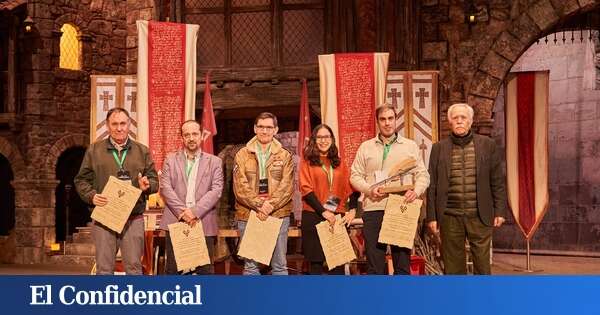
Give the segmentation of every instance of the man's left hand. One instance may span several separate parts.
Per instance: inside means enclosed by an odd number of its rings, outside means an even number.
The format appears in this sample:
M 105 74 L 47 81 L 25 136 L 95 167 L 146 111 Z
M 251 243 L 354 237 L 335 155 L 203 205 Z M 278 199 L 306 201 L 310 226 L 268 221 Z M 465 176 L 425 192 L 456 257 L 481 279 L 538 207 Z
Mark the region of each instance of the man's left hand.
M 150 184 L 148 179 L 147 176 L 142 176 L 142 174 L 140 173 L 138 173 L 138 180 L 139 188 L 143 191 L 145 191 L 149 189 L 150 188 Z
M 189 223 L 194 220 L 197 219 L 195 215 L 193 214 L 192 210 L 188 208 L 184 208 L 183 211 L 180 216 L 180 219 L 182 219 L 187 223 Z
M 405 194 L 404 193 L 405 200 L 408 204 L 409 203 L 413 201 L 418 197 L 416 193 L 412 190 L 407 190 Z
M 494 220 L 494 227 L 500 227 L 505 221 L 506 220 L 502 217 L 495 217 Z
M 350 211 L 346 212 L 346 213 L 342 219 L 342 223 L 349 227 L 352 221 L 355 217 L 356 211 L 355 209 L 351 209 Z
M 271 214 L 272 213 L 274 209 L 273 207 L 268 200 L 265 200 L 262 206 L 258 209 L 260 213 L 262 213 L 267 216 Z
M 192 220 L 186 223 L 188 224 L 188 225 L 193 228 L 199 221 L 200 220 L 196 218 Z

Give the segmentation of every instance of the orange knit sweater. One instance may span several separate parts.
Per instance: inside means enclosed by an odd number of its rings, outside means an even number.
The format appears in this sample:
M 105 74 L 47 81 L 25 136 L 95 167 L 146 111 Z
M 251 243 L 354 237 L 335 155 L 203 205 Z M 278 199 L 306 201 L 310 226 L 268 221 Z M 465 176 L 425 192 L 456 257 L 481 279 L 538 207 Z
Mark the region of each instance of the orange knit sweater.
M 343 161 L 338 167 L 334 169 L 333 184 L 331 191 L 329 187 L 328 176 L 321 166 L 313 166 L 307 161 L 302 159 L 300 167 L 300 190 L 303 197 L 313 191 L 318 199 L 323 205 L 331 194 L 341 199 L 340 204 L 335 212 L 343 213 L 347 210 L 345 206 L 348 198 L 353 191 L 350 185 L 349 178 L 349 170 Z M 324 164 L 326 170 L 329 171 L 330 161 L 325 157 L 321 157 L 321 160 Z M 312 211 L 316 211 L 303 200 L 303 210 Z

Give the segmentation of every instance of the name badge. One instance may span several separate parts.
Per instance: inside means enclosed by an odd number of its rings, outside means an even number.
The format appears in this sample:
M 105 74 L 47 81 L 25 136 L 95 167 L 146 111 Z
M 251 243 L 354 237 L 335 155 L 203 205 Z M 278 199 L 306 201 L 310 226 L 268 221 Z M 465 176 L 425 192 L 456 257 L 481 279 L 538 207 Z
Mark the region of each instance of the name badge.
M 131 177 L 129 172 L 127 170 L 120 168 L 117 173 L 117 177 L 119 180 L 126 181 L 131 181 Z
M 268 187 L 268 179 L 264 178 L 266 179 L 260 179 L 259 181 L 258 190 L 258 194 L 261 195 L 268 195 L 269 192 Z
M 324 208 L 329 211 L 334 212 L 336 211 L 339 205 L 341 200 L 339 197 L 335 196 L 329 196 L 327 200 L 323 205 Z

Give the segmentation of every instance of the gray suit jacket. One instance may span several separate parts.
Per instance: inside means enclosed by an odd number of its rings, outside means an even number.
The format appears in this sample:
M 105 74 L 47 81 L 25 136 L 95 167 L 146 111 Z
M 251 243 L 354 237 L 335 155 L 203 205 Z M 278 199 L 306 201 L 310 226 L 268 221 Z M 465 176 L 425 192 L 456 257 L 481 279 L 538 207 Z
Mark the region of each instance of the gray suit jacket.
M 202 221 L 205 236 L 215 236 L 218 232 L 216 203 L 217 204 L 221 196 L 223 188 L 223 181 L 222 160 L 214 155 L 203 152 L 199 159 L 198 171 L 196 179 L 196 205 L 192 208 L 192 212 Z M 160 178 L 160 193 L 165 202 L 165 207 L 160 225 L 161 229 L 168 230 L 168 224 L 176 222 L 182 211 L 185 206 L 188 179 L 185 174 L 185 153 L 182 151 L 170 154 L 165 160 Z
M 505 178 L 501 163 L 501 158 L 494 141 L 488 137 L 474 134 L 473 139 L 476 158 L 477 204 L 479 216 L 485 225 L 492 226 L 494 217 L 506 217 L 506 208 L 507 200 L 505 188 Z M 431 181 L 427 195 L 427 222 L 436 221 L 440 224 L 443 218 L 443 214 L 446 208 L 451 164 L 452 142 L 449 137 L 433 145 L 429 162 L 429 172 Z

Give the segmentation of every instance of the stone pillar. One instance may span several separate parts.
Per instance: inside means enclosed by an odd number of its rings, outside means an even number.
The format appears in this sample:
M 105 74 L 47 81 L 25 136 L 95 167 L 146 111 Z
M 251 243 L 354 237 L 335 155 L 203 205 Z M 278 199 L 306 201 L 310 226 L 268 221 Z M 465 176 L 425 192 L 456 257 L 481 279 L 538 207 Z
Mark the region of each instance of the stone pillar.
M 15 222 L 16 248 L 16 254 L 14 258 L 14 263 L 25 264 L 44 263 L 46 259 L 45 251 L 48 246 L 55 241 L 55 191 L 58 181 L 54 180 L 19 180 L 12 183 L 15 189 L 16 222 Z
M 137 57 L 138 49 L 137 51 L 138 40 L 136 22 L 138 20 L 158 20 L 157 14 L 155 7 L 154 1 L 127 1 L 127 10 L 126 25 L 127 29 L 126 40 L 126 74 L 137 74 Z
M 82 60 L 81 61 L 81 70 L 90 72 L 94 70 L 93 57 L 92 59 L 93 53 L 93 36 L 86 34 L 81 34 L 77 37 L 80 41 L 82 54 L 81 55 Z
M 45 3 L 31 1 L 28 5 L 28 12 L 36 23 L 32 32 L 25 35 L 23 50 L 21 54 L 22 67 L 25 77 L 31 76 L 31 80 L 26 80 L 24 95 L 25 103 L 24 113 L 31 115 L 39 115 L 43 114 L 52 116 L 56 115 L 56 106 L 53 101 L 53 76 L 50 74 L 56 65 L 52 63 L 57 60 L 52 58 L 54 37 L 53 36 L 53 23 L 52 14 L 49 5 Z

